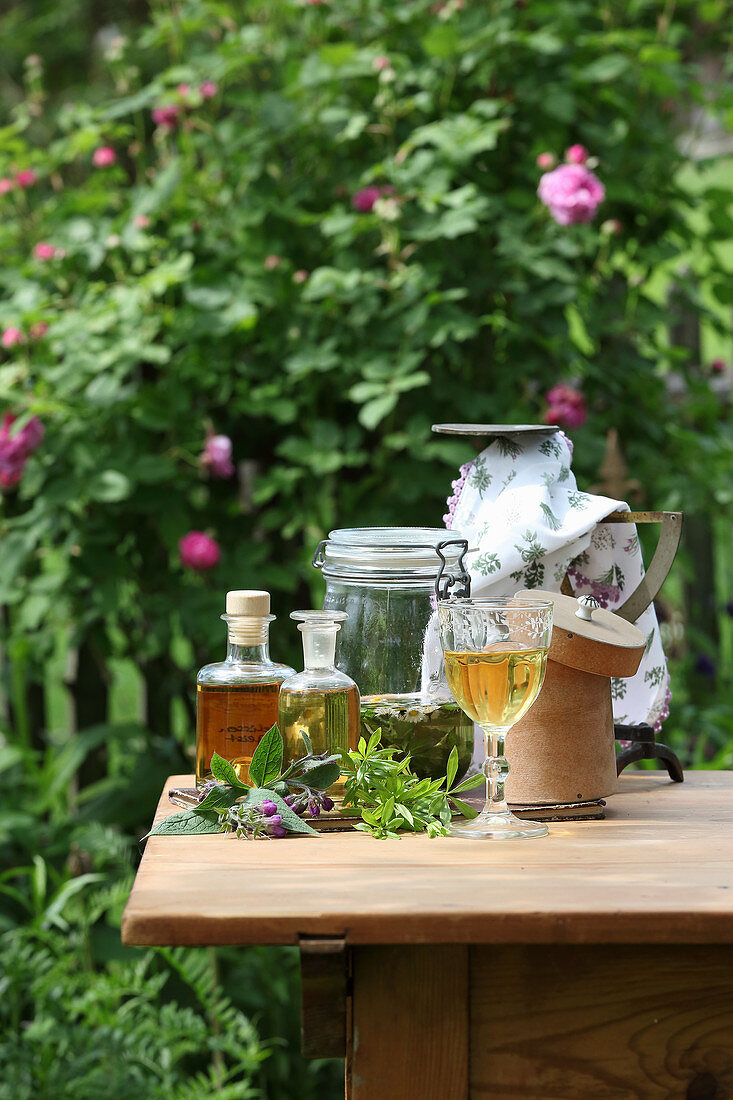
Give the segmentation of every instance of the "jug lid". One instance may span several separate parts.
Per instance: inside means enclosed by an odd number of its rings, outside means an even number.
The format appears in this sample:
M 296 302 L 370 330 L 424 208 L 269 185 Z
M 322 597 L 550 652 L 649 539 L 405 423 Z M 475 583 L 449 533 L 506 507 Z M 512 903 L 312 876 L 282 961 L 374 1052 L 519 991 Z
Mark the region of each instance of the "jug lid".
M 494 436 L 544 434 L 553 434 L 560 430 L 559 425 L 547 424 L 486 424 L 464 423 L 446 423 L 444 424 L 433 424 L 431 430 L 437 434 L 461 435 L 474 437 L 479 436 Z
M 595 675 L 613 677 L 629 677 L 638 670 L 646 645 L 645 635 L 635 626 L 611 611 L 601 608 L 593 596 L 572 597 L 549 591 L 532 589 L 520 591 L 517 595 L 534 596 L 552 601 L 554 605 L 552 636 L 548 655 L 551 660 L 569 667 Z

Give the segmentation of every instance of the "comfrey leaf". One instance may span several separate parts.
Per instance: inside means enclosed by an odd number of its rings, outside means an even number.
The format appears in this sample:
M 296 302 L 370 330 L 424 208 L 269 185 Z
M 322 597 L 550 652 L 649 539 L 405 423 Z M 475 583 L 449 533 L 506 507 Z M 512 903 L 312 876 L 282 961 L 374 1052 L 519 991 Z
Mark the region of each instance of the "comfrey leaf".
M 296 779 L 302 777 L 304 783 L 316 790 L 326 790 L 338 780 L 341 770 L 341 756 L 333 755 L 323 760 L 314 759 L 304 760 L 300 771 L 291 778 Z
M 224 759 L 219 754 L 214 753 L 212 757 L 210 766 L 213 777 L 221 782 L 245 791 L 250 789 L 248 785 L 240 781 L 232 764 Z
M 256 748 L 249 766 L 249 774 L 253 784 L 257 787 L 265 787 L 274 782 L 281 773 L 283 758 L 283 739 L 276 724 L 262 737 Z
M 209 790 L 204 798 L 195 809 L 199 812 L 204 811 L 211 811 L 218 812 L 231 806 L 243 794 L 240 787 L 222 786 L 213 787 Z
M 277 811 L 282 819 L 282 826 L 290 832 L 305 834 L 317 835 L 315 830 L 297 815 L 283 800 L 275 791 L 264 788 L 250 788 L 244 800 L 245 804 L 257 806 L 267 800 L 274 802 L 277 807 Z
M 217 813 L 211 812 L 201 813 L 197 808 L 170 815 L 157 823 L 143 839 L 144 840 L 153 835 L 182 835 L 216 833 L 220 832 Z

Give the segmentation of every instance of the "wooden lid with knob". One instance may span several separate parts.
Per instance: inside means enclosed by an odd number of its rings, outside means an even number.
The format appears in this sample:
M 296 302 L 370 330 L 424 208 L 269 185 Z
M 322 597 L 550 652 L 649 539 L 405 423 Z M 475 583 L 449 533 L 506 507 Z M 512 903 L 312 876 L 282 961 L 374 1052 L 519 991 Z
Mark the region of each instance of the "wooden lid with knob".
M 516 594 L 550 600 L 554 604 L 553 627 L 548 659 L 566 666 L 595 675 L 609 677 L 629 677 L 638 671 L 646 645 L 645 636 L 637 627 L 609 611 L 601 609 L 593 596 L 574 597 L 548 591 L 531 589 Z

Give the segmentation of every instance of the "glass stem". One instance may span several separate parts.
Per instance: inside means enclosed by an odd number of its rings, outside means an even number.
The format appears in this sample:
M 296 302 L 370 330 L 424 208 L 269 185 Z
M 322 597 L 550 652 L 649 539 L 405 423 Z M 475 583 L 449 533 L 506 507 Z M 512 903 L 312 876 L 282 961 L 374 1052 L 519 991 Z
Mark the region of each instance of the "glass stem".
M 482 769 L 486 783 L 486 804 L 483 810 L 484 814 L 505 815 L 510 812 L 505 799 L 505 786 L 510 767 L 504 755 L 504 746 L 506 730 L 488 727 L 482 727 L 484 733 L 485 745 L 485 759 Z

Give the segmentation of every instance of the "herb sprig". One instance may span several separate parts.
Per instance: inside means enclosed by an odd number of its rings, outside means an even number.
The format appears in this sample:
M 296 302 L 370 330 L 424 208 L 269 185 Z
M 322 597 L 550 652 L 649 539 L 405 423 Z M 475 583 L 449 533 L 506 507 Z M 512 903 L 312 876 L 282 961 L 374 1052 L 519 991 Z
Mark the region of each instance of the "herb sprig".
M 425 832 L 432 837 L 446 835 L 454 812 L 458 811 L 468 818 L 476 817 L 477 811 L 456 796 L 483 783 L 484 775 L 473 775 L 454 786 L 458 765 L 458 754 L 455 746 L 450 752 L 445 776 L 438 779 L 419 778 L 410 771 L 410 755 L 398 760 L 394 759 L 397 748 L 381 746 L 381 730 L 377 729 L 367 741 L 362 736 L 356 749 L 348 752 L 342 762 L 342 775 L 346 775 L 346 794 L 343 805 L 355 807 L 362 819 L 354 827 L 379 839 L 399 838 L 399 830 Z
M 172 797 L 194 803 L 190 808 L 163 819 L 146 836 L 232 832 L 239 838 L 282 837 L 289 833 L 315 835 L 315 830 L 303 819 L 306 814 L 312 819 L 333 808 L 333 802 L 325 792 L 339 779 L 341 757 L 336 754 L 314 754 L 309 738 L 303 734 L 307 753 L 283 770 L 283 740 L 277 726 L 273 726 L 259 742 L 249 766 L 250 784 L 241 780 L 232 764 L 215 753 L 211 761 L 212 779 L 200 789 L 171 792 Z

